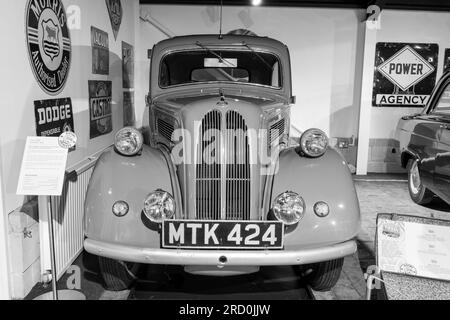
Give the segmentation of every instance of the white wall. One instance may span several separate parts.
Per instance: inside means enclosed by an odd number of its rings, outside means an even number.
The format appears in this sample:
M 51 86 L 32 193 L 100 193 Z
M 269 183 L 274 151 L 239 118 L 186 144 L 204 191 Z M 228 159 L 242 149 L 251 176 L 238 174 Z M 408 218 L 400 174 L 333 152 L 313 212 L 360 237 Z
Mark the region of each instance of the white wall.
M 364 14 L 362 10 L 342 9 L 295 8 L 267 7 L 236 7 L 224 6 L 223 11 L 223 33 L 234 29 L 246 28 L 262 36 L 268 36 L 279 40 L 288 45 L 291 57 L 293 80 L 293 94 L 297 96 L 296 106 L 292 108 L 292 123 L 301 129 L 312 127 L 319 127 L 334 137 L 349 137 L 357 134 L 359 100 L 358 71 L 356 67 L 362 53 L 357 51 L 361 41 L 360 22 Z M 219 33 L 218 6 L 141 5 L 141 16 L 147 15 L 156 20 L 175 35 Z M 138 64 L 136 105 L 138 121 L 142 121 L 144 110 L 144 96 L 148 91 L 148 75 L 149 61 L 147 57 L 147 49 L 152 48 L 153 44 L 167 37 L 150 23 L 141 21 L 139 48 L 137 55 Z M 211 16 L 218 21 L 213 22 L 207 12 L 216 12 Z
M 6 228 L 7 222 L 6 215 L 0 214 L 0 300 L 5 300 L 10 298 L 9 282 L 8 275 L 8 255 L 7 238 L 6 234 L 7 234 Z M 2 174 L 0 170 L 0 213 L 4 212 L 3 199 L 3 191 Z M 1 153 L 1 147 L 0 149 L 0 155 Z M 1 142 L 1 135 L 0 140 Z
M 114 39 L 106 4 L 104 0 L 62 0 L 66 10 L 72 5 L 80 7 L 81 28 L 70 30 L 72 46 L 72 59 L 68 78 L 64 90 L 55 97 L 71 97 L 74 116 L 74 125 L 78 140 L 76 151 L 69 153 L 68 168 L 99 150 L 112 144 L 114 133 L 123 126 L 122 111 L 122 75 L 121 52 L 122 41 L 135 45 L 135 30 L 138 19 L 138 0 L 122 0 L 123 16 L 117 40 Z M 2 170 L 5 188 L 5 211 L 9 212 L 15 209 L 24 202 L 24 197 L 15 195 L 22 156 L 26 136 L 35 135 L 35 121 L 33 101 L 52 98 L 40 88 L 34 76 L 29 62 L 24 25 L 25 12 L 27 0 L 5 1 L 2 8 L 2 19 L 0 19 L 0 31 L 5 43 L 7 50 L 1 50 L 2 72 L 0 79 L 1 96 L 0 133 L 2 137 Z M 89 140 L 89 132 L 88 80 L 112 80 L 113 120 L 113 133 Z M 92 75 L 91 58 L 91 46 L 90 29 L 92 25 L 109 33 L 110 66 L 110 76 Z
M 7 228 L 9 252 L 16 258 L 26 251 L 23 241 L 15 241 L 9 214 L 29 201 L 30 197 L 16 196 L 17 183 L 26 137 L 36 135 L 35 125 L 34 100 L 70 97 L 72 101 L 75 131 L 78 137 L 76 150 L 69 153 L 67 167 L 69 168 L 113 143 L 114 133 L 123 127 L 122 50 L 122 40 L 136 47 L 139 16 L 139 0 L 121 0 L 123 15 L 117 39 L 114 37 L 105 0 L 62 0 L 69 19 L 75 17 L 80 18 L 80 25 L 70 30 L 72 48 L 71 53 L 71 63 L 68 78 L 64 88 L 57 96 L 49 96 L 39 86 L 31 68 L 26 40 L 25 21 L 26 0 L 3 1 L 2 14 L 0 21 L 0 34 L 5 44 L 0 51 L 1 70 L 0 85 L 0 162 L 1 190 L 0 195 L 4 205 L 0 209 L 0 255 L 1 263 L 5 262 L 3 228 Z M 112 107 L 113 133 L 89 140 L 89 119 L 88 80 L 112 80 Z M 39 268 L 34 267 L 39 264 L 39 252 L 32 252 L 31 266 L 18 259 L 10 259 L 9 264 L 11 295 L 20 298 L 26 295 L 39 277 Z M 91 25 L 109 33 L 109 76 L 92 75 Z M 4 289 L 4 267 L 0 264 L 0 284 Z M 39 241 L 38 231 L 33 237 L 33 241 Z M 33 206 L 33 212 L 37 211 L 37 206 Z M 74 16 L 77 11 L 79 15 Z
M 376 33 L 376 37 L 373 44 L 374 47 L 376 42 L 432 43 L 437 43 L 439 46 L 439 51 L 437 73 L 437 80 L 442 75 L 444 55 L 445 48 L 450 48 L 450 38 L 447 37 L 450 30 L 450 13 L 440 12 L 412 11 L 383 10 L 380 17 L 380 28 Z M 415 108 L 385 107 L 371 107 L 371 101 L 367 101 L 366 105 L 362 105 L 362 110 L 366 109 L 370 109 L 369 134 L 369 141 L 367 169 L 368 172 L 405 172 L 401 167 L 398 147 L 398 142 L 396 139 L 396 126 L 398 121 L 401 116 L 422 111 L 423 107 Z M 374 66 L 373 58 L 371 59 L 369 54 L 365 54 L 364 60 L 372 60 L 369 62 Z M 373 81 L 369 84 L 371 93 L 372 91 Z

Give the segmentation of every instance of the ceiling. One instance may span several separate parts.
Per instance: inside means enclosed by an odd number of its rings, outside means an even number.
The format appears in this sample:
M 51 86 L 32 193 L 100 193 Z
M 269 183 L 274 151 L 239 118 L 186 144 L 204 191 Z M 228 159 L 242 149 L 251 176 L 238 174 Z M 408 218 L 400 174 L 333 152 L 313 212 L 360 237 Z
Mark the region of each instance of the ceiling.
M 280 6 L 303 7 L 322 7 L 345 8 L 366 8 L 371 4 L 377 4 L 383 9 L 423 10 L 444 11 L 450 11 L 450 1 L 446 0 L 262 0 L 262 6 Z M 140 4 L 171 4 L 194 5 L 219 5 L 221 0 L 140 0 Z M 241 5 L 248 6 L 252 2 L 249 0 L 223 0 L 223 5 Z

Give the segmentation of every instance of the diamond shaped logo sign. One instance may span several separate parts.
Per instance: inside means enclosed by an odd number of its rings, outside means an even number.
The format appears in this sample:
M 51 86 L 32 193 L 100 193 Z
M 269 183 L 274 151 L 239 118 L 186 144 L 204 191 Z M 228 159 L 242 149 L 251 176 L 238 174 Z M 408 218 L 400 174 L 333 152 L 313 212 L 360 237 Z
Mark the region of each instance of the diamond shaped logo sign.
M 412 86 L 420 82 L 433 72 L 435 69 L 431 64 L 408 45 L 407 45 L 387 60 L 376 69 L 391 82 L 402 90 L 405 91 Z

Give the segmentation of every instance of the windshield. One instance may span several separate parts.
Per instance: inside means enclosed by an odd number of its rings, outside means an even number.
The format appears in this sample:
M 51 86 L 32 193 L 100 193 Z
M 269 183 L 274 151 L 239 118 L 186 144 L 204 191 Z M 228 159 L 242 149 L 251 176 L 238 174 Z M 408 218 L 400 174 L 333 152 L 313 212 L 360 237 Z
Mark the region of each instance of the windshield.
M 282 83 L 280 65 L 278 59 L 275 55 L 268 53 L 252 51 L 208 50 L 199 50 L 176 52 L 166 55 L 161 62 L 159 79 L 159 83 L 162 88 L 179 85 L 203 82 L 209 82 L 222 81 L 247 83 L 281 88 Z

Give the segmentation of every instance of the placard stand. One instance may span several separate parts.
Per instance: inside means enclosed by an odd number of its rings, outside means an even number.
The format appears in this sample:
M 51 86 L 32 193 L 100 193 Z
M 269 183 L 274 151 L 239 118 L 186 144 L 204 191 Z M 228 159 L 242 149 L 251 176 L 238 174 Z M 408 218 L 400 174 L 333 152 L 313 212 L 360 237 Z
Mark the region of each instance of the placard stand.
M 16 194 L 21 195 L 39 195 L 40 210 L 46 211 L 47 221 L 48 225 L 51 267 L 52 292 L 46 293 L 34 299 L 37 300 L 80 299 L 85 300 L 84 295 L 78 291 L 70 290 L 62 290 L 58 292 L 57 287 L 57 277 L 56 256 L 54 238 L 52 196 L 61 196 L 64 185 L 67 181 L 65 168 L 66 169 L 68 150 L 76 145 L 77 136 L 72 132 L 68 131 L 64 131 L 59 137 L 37 136 L 27 136 L 19 177 Z M 39 212 L 42 216 L 46 212 Z

